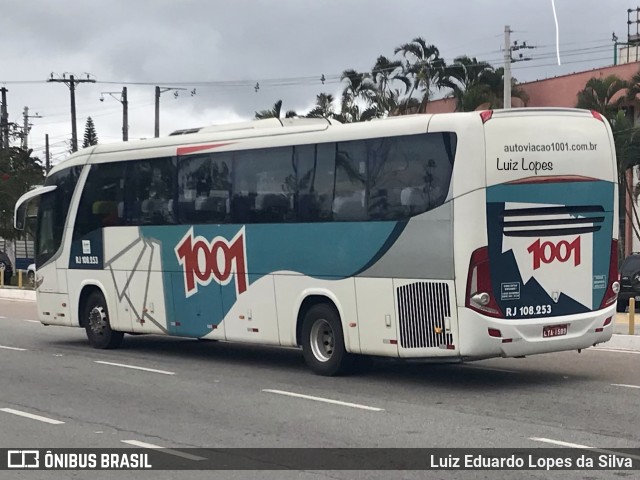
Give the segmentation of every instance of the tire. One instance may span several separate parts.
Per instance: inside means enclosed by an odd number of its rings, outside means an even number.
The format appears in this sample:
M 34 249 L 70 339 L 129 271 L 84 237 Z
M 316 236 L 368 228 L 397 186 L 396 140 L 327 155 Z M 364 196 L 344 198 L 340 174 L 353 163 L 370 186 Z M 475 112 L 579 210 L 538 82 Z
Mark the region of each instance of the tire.
M 114 349 L 120 347 L 125 333 L 112 330 L 110 324 L 108 311 L 105 299 L 102 294 L 98 292 L 94 292 L 89 297 L 85 305 L 84 315 L 83 319 L 89 343 L 95 348 L 102 349 Z
M 303 319 L 302 332 L 302 348 L 305 361 L 315 374 L 326 376 L 334 376 L 348 373 L 353 365 L 353 356 L 347 352 L 344 343 L 344 337 L 340 318 L 334 307 L 328 304 L 323 303 L 312 306 Z

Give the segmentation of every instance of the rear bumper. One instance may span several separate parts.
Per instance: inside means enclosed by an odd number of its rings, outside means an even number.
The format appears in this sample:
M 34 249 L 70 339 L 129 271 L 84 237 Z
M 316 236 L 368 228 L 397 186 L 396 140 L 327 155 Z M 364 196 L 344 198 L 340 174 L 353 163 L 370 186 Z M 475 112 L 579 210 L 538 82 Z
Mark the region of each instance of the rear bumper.
M 460 355 L 464 358 L 473 359 L 497 357 L 514 357 L 553 352 L 582 349 L 608 341 L 613 333 L 615 318 L 611 318 L 609 325 L 604 326 L 606 319 L 616 315 L 616 303 L 605 309 L 578 315 L 520 320 L 506 320 L 487 317 L 467 308 L 459 308 L 460 342 Z M 567 335 L 545 338 L 542 334 L 544 325 L 567 325 Z M 489 335 L 488 329 L 499 329 L 501 335 L 497 338 Z

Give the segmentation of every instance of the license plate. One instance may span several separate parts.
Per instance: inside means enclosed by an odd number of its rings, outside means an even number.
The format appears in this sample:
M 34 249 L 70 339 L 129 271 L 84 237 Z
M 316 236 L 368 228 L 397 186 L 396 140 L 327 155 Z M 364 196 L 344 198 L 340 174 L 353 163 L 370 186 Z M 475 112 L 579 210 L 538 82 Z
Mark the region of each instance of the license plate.
M 560 336 L 566 335 L 568 331 L 568 324 L 563 324 L 561 325 L 552 325 L 543 327 L 543 338 L 555 337 Z

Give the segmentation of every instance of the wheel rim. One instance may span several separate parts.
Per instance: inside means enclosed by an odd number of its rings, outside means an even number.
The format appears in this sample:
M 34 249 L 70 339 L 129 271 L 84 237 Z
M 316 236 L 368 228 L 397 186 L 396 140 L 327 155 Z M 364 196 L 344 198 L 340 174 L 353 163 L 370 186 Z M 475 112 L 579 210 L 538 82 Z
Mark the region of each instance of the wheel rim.
M 310 343 L 312 352 L 316 359 L 322 362 L 327 362 L 332 356 L 335 344 L 335 335 L 331 326 L 327 320 L 323 319 L 318 319 L 313 325 L 310 334 Z
M 107 317 L 103 307 L 95 306 L 91 311 L 88 318 L 90 330 L 96 335 L 104 335 L 108 325 Z

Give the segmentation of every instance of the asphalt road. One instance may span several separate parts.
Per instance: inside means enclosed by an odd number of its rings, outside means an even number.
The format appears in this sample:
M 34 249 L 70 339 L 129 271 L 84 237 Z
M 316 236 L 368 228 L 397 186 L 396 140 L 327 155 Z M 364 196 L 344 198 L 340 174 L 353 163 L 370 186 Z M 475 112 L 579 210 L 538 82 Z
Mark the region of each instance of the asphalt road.
M 612 450 L 640 447 L 640 354 L 590 350 L 537 356 L 521 359 L 498 359 L 462 365 L 430 365 L 380 361 L 366 374 L 343 378 L 327 378 L 314 375 L 305 366 L 300 351 L 151 336 L 128 336 L 120 350 L 106 351 L 91 349 L 82 330 L 39 325 L 34 302 L 0 301 L 0 448 L 127 447 L 130 440 L 168 448 L 205 447 L 554 447 L 566 443 Z M 481 472 L 475 471 L 405 472 L 360 472 L 356 471 L 262 472 L 54 472 L 34 471 L 23 473 L 19 478 L 139 478 L 143 479 L 186 478 L 501 478 L 633 478 L 638 472 Z M 16 472 L 0 472 L 0 478 L 17 478 Z M 20 415 L 24 413 L 38 416 L 57 423 Z M 326 399 L 345 403 L 325 403 Z

